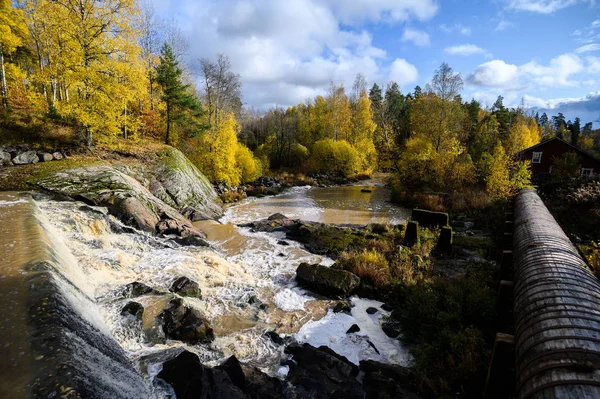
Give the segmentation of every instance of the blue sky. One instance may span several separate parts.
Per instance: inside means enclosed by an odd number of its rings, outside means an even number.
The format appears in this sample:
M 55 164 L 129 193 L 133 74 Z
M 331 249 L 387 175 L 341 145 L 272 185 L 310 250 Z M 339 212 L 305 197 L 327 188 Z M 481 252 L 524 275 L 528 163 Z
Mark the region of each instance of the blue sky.
M 398 82 L 404 92 L 412 91 L 416 85 L 425 86 L 441 63 L 446 62 L 464 77 L 463 99 L 475 98 L 490 106 L 499 94 L 505 97 L 505 105 L 516 106 L 523 100 L 526 106 L 554 114 L 563 111 L 569 119 L 580 116 L 585 123 L 600 118 L 600 2 L 596 0 L 255 0 L 153 0 L 156 13 L 162 17 L 174 18 L 191 45 L 186 59 L 192 69 L 200 57 L 213 58 L 218 52 L 230 56 L 234 71 L 241 75 L 244 86 L 244 104 L 260 109 L 291 105 L 326 92 L 330 81 L 350 87 L 357 73 L 364 73 L 370 86 L 375 82 L 383 86 L 390 80 Z

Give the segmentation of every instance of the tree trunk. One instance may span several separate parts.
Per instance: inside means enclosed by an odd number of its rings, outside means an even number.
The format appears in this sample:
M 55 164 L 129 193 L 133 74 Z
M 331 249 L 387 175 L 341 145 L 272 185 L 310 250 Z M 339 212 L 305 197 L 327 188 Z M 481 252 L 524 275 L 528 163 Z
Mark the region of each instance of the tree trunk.
M 124 139 L 128 139 L 127 122 L 127 105 L 125 102 L 124 110 L 124 114 L 125 118 L 124 123 Z
M 88 148 L 93 146 L 93 139 L 92 130 L 88 127 L 85 128 L 86 138 L 86 144 Z
M 170 106 L 168 104 L 167 106 L 167 127 L 165 139 L 165 144 L 169 145 L 170 128 L 171 122 L 171 118 L 170 114 L 171 114 Z
M 2 46 L 0 44 L 0 82 L 1 80 L 0 94 L 2 98 L 2 105 L 6 108 L 8 108 L 8 95 L 6 78 L 4 62 L 4 58 Z

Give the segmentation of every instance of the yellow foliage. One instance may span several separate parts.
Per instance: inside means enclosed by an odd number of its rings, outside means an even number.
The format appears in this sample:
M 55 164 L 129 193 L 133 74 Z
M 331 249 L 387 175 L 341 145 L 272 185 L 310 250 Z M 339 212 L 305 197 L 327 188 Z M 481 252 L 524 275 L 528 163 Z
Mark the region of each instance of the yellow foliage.
M 316 172 L 327 173 L 349 177 L 355 175 L 361 171 L 362 161 L 360 156 L 356 150 L 347 141 L 334 141 L 330 139 L 324 139 L 316 142 L 313 147 L 310 159 L 311 168 Z
M 259 159 L 255 158 L 252 152 L 244 145 L 240 143 L 238 146 L 236 153 L 236 167 L 240 172 L 241 179 L 241 183 L 248 183 L 253 182 L 261 176 L 262 172 L 261 163 Z
M 540 128 L 534 118 L 526 118 L 522 116 L 518 116 L 510 129 L 507 145 L 507 149 L 511 155 L 515 154 L 540 142 L 542 137 Z
M 238 146 L 237 135 L 238 125 L 233 113 L 228 113 L 223 118 L 217 129 L 206 131 L 198 140 L 197 150 L 198 154 L 195 158 L 196 164 L 211 182 L 218 182 L 236 186 L 240 184 L 242 177 L 241 172 L 236 166 L 236 157 Z
M 490 173 L 486 180 L 486 192 L 494 199 L 506 198 L 511 195 L 510 172 L 509 168 L 510 160 L 506 154 L 504 148 L 500 142 L 498 142 L 494 150 L 493 158 L 490 167 Z

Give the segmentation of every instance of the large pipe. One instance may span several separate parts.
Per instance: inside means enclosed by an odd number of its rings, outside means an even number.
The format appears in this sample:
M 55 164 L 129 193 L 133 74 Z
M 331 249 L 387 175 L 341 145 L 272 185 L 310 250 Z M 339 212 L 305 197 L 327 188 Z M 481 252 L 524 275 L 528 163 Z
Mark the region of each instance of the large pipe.
M 514 264 L 514 294 L 516 385 L 517 398 L 527 399 L 534 398 L 600 398 L 600 284 L 563 231 L 534 190 L 527 189 L 521 191 L 515 199 L 513 248 Z

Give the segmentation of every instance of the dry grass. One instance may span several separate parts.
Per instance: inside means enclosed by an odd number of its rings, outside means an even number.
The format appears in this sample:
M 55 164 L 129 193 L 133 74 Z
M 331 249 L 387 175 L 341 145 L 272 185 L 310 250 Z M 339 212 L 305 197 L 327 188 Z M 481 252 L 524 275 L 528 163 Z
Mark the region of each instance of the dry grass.
M 339 262 L 345 270 L 349 270 L 361 278 L 371 282 L 378 287 L 384 288 L 391 285 L 391 276 L 389 266 L 386 257 L 381 253 L 373 249 L 369 250 L 365 249 L 361 253 L 360 251 L 352 252 L 343 252 L 339 258 Z

